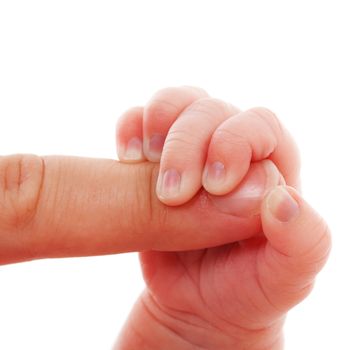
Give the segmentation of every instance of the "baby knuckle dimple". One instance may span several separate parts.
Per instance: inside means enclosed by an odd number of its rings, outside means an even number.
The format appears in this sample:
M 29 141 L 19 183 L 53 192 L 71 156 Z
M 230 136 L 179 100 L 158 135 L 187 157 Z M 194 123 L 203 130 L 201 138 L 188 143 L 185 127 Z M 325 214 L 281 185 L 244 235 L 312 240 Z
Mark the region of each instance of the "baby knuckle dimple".
M 1 209 L 0 218 L 0 224 L 3 228 L 11 230 L 20 229 L 24 228 L 31 220 L 35 213 L 40 194 L 44 171 L 44 165 L 43 160 L 39 156 L 27 154 L 15 154 L 17 155 L 6 156 L 0 159 L 0 205 Z

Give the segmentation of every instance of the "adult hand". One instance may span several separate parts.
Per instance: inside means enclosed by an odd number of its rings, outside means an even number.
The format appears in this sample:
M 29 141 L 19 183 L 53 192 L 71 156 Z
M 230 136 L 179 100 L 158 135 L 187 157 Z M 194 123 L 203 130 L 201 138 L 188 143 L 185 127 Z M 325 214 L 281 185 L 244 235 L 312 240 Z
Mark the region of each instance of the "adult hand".
M 161 203 L 156 196 L 155 189 L 159 166 L 153 163 L 123 164 L 115 160 L 56 156 L 13 155 L 0 157 L 0 264 L 16 262 L 41 258 L 98 255 L 131 251 L 156 250 L 179 250 L 196 249 L 223 244 L 253 236 L 260 231 L 261 223 L 257 217 L 243 217 L 220 211 L 209 198 L 207 193 L 202 190 L 189 202 L 179 207 L 169 207 Z M 278 184 L 272 167 L 258 168 L 250 172 L 241 186 L 262 186 L 262 196 L 264 191 Z M 229 202 L 234 203 L 235 193 L 234 191 Z

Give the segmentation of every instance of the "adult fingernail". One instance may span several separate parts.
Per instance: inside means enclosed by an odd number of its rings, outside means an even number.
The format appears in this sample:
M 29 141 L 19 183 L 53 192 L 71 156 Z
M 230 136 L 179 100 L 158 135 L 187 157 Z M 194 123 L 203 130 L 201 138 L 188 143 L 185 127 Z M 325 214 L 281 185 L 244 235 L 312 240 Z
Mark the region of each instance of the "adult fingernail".
M 248 173 L 238 187 L 230 193 L 223 196 L 219 196 L 209 195 L 209 197 L 217 208 L 222 212 L 240 217 L 250 217 L 259 214 L 262 201 L 267 192 L 279 184 L 280 180 L 280 173 L 274 164 L 269 159 L 261 162 L 252 164 Z
M 132 137 L 128 142 L 126 146 L 127 147 L 120 146 L 118 147 L 119 151 L 119 156 L 121 160 L 128 161 L 139 161 L 143 159 L 142 143 L 141 139 L 137 137 Z
M 165 140 L 164 136 L 159 134 L 155 134 L 147 141 L 145 141 L 149 143 L 145 147 L 148 160 L 152 161 L 153 162 L 159 162 L 160 160 Z
M 177 196 L 179 194 L 180 190 L 181 180 L 181 176 L 177 170 L 173 169 L 168 169 L 170 170 L 165 171 L 163 175 L 162 174 L 158 180 L 157 187 L 157 192 L 159 197 L 164 198 L 173 198 Z
M 219 187 L 225 179 L 225 168 L 224 164 L 218 161 L 206 165 L 204 172 L 204 179 L 206 187 L 210 189 L 214 189 Z
M 283 222 L 287 222 L 291 220 L 298 215 L 299 211 L 299 206 L 297 201 L 295 200 L 284 186 L 278 186 L 269 193 L 267 199 L 267 206 L 271 214 L 279 221 Z

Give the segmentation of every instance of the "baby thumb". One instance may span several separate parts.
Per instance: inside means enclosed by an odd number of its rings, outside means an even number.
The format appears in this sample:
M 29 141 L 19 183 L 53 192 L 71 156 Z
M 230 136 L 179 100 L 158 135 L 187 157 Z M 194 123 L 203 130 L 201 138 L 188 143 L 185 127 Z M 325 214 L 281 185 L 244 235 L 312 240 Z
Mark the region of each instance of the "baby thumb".
M 331 240 L 329 228 L 325 222 L 300 196 L 296 190 L 287 186 L 278 186 L 269 192 L 262 203 L 261 215 L 263 231 L 268 241 L 262 260 L 258 266 L 261 280 L 261 286 L 272 304 L 281 311 L 286 311 L 304 299 L 311 291 L 315 277 L 326 262 L 331 246 Z

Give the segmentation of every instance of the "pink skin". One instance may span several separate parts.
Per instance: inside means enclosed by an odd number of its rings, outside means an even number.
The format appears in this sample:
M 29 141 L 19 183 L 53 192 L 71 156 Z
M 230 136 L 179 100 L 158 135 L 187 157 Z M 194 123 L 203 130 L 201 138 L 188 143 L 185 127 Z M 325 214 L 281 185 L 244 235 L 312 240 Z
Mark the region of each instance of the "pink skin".
M 265 108 L 254 108 L 241 112 L 238 108 L 218 99 L 211 98 L 200 90 L 195 94 L 196 88 L 181 87 L 183 88 L 169 88 L 159 91 L 150 101 L 144 109 L 142 122 L 141 110 L 130 110 L 122 116 L 117 128 L 118 152 L 121 161 L 131 161 L 123 157 L 127 143 L 135 143 L 135 137 L 142 139 L 137 143 L 147 145 L 143 151 L 148 160 L 155 161 L 160 157 L 159 153 L 150 152 L 150 134 L 156 135 L 153 142 L 158 151 L 161 151 L 160 173 L 157 185 L 157 193 L 160 200 L 167 205 L 178 205 L 183 204 L 192 199 L 202 186 L 211 194 L 222 195 L 231 192 L 244 177 L 248 170 L 250 163 L 270 158 L 277 166 L 289 185 L 298 188 L 300 163 L 297 148 L 292 138 L 272 112 Z M 142 156 L 135 156 L 135 161 L 141 160 Z M 130 132 L 133 128 L 137 128 L 137 133 Z
M 165 141 L 160 164 L 160 175 L 158 179 L 157 190 L 159 199 L 166 204 L 171 205 L 177 205 L 185 203 L 193 197 L 202 186 L 202 174 L 206 159 L 206 149 L 212 135 L 218 126 L 228 118 L 240 112 L 237 108 L 220 100 L 208 97 L 199 99 L 194 102 L 183 110 L 169 130 Z M 177 186 L 166 186 L 166 177 L 169 172 L 173 173 L 179 181 Z
M 133 251 L 155 250 L 180 251 L 197 249 L 225 244 L 236 240 L 248 238 L 259 232 L 261 225 L 259 217 L 250 215 L 256 213 L 257 205 L 267 191 L 278 184 L 280 176 L 277 169 L 271 161 L 258 162 L 251 168 L 242 184 L 226 198 L 213 196 L 202 190 L 186 204 L 175 207 L 166 206 L 157 199 L 155 191 L 159 165 L 151 162 L 141 162 L 137 164 L 126 164 L 110 159 L 97 159 L 61 156 L 12 155 L 0 158 L 0 264 L 33 259 L 52 257 L 98 255 Z
M 143 141 L 145 154 L 148 160 L 154 162 L 159 162 L 161 155 L 165 139 L 171 126 L 175 121 L 184 109 L 198 99 L 208 97 L 208 95 L 204 90 L 188 86 L 185 86 L 180 89 L 171 87 L 163 89 L 154 94 L 145 107 L 143 118 Z
M 242 112 L 220 100 L 212 99 L 200 88 L 171 88 L 158 92 L 146 107 L 137 107 L 126 112 L 120 122 L 117 134 L 119 141 L 118 150 L 121 161 L 61 156 L 10 155 L 0 157 L 0 264 L 43 258 L 94 255 L 133 251 L 141 251 L 141 261 L 147 287 L 134 308 L 116 344 L 118 350 L 151 349 L 280 350 L 282 346 L 282 330 L 285 313 L 310 292 L 316 275 L 326 261 L 330 246 L 329 229 L 321 218 L 289 185 L 298 186 L 299 162 L 296 148 L 293 141 L 270 111 L 260 108 Z M 163 138 L 165 143 L 160 165 L 162 177 L 165 170 L 171 170 L 165 178 L 166 196 L 162 196 L 163 188 L 159 186 L 162 202 L 155 196 L 159 165 L 148 160 L 156 155 L 150 153 L 151 148 L 162 150 Z M 205 163 L 215 166 L 209 172 L 218 180 L 223 169 L 238 182 L 232 191 L 233 182 L 219 181 L 214 185 L 206 183 Z M 176 178 L 185 174 L 184 163 L 195 176 L 177 185 Z M 150 139 L 151 134 L 163 132 L 163 136 Z M 193 114 L 197 115 L 199 122 L 194 123 Z M 191 155 L 193 161 L 182 162 Z M 201 184 L 208 188 L 197 191 Z M 194 186 L 186 188 L 186 181 Z
M 253 237 L 213 248 L 182 252 L 147 251 L 140 254 L 141 264 L 147 288 L 136 305 L 116 345 L 116 349 L 221 349 L 278 350 L 283 348 L 282 328 L 285 316 L 289 309 L 306 297 L 312 287 L 314 278 L 325 262 L 330 248 L 330 237 L 327 227 L 317 214 L 303 201 L 294 189 L 282 186 L 271 191 L 277 184 L 299 185 L 299 159 L 295 144 L 271 112 L 264 109 L 254 109 L 237 114 L 237 110 L 231 110 L 236 117 L 225 111 L 224 102 L 206 97 L 204 105 L 201 99 L 193 101 L 194 107 L 186 106 L 177 118 L 170 117 L 174 124 L 169 126 L 170 134 L 166 139 L 160 166 L 161 172 L 165 169 L 185 169 L 190 178 L 187 185 L 181 184 L 182 195 L 175 196 L 171 189 L 168 197 L 159 196 L 163 202 L 173 205 L 183 203 L 191 198 L 202 184 L 201 177 L 209 193 L 205 195 L 216 209 L 224 213 L 242 217 L 253 217 L 261 221 L 262 226 Z M 206 181 L 205 162 L 206 158 L 208 165 L 219 159 L 229 171 L 221 185 L 212 187 Z M 183 99 L 184 88 L 173 88 L 173 94 L 158 92 L 158 101 L 170 105 L 179 92 Z M 125 117 L 117 132 L 123 141 L 123 127 L 129 123 Z M 186 154 L 197 156 L 192 163 L 183 163 Z M 192 139 L 191 133 L 182 133 L 178 130 L 193 130 L 197 140 Z M 193 114 L 187 111 L 196 111 L 195 115 L 201 122 L 197 128 Z M 175 178 L 166 178 L 166 184 L 174 186 Z M 146 123 L 152 124 L 152 116 L 149 112 Z M 217 176 L 221 167 L 217 166 L 212 172 Z M 195 133 L 198 128 L 202 129 L 200 134 Z M 214 121 L 217 112 L 219 122 Z M 278 165 L 278 171 L 271 161 Z M 226 135 L 222 140 L 218 135 Z M 192 174 L 186 166 L 191 167 Z
M 291 188 L 282 186 L 271 191 L 264 201 L 261 210 L 263 234 L 250 239 L 214 248 L 193 251 L 173 253 L 167 252 L 142 252 L 140 257 L 147 288 L 140 298 L 129 318 L 117 342 L 115 349 L 121 350 L 142 349 L 192 349 L 281 350 L 283 346 L 283 324 L 287 311 L 305 298 L 312 289 L 314 278 L 326 261 L 330 248 L 330 236 L 326 225 L 307 203 Z
M 61 156 L 10 155 L 0 157 L 0 264 L 43 258 L 94 255 L 142 250 L 141 261 L 147 287 L 134 308 L 118 340 L 117 349 L 129 350 L 140 349 L 191 349 L 280 350 L 282 346 L 282 330 L 285 313 L 310 292 L 316 275 L 327 259 L 331 244 L 328 227 L 317 213 L 290 187 L 283 184 L 298 186 L 299 161 L 296 148 L 289 135 L 269 111 L 259 108 L 240 113 L 230 105 L 210 97 L 201 89 L 186 87 L 159 91 L 146 108 L 138 107 L 125 112 L 118 129 L 120 162 L 110 159 L 96 159 Z M 164 182 L 169 195 L 160 197 L 164 204 L 156 196 L 155 189 L 160 165 L 146 161 L 150 156 L 145 133 L 168 132 L 161 158 L 161 176 L 167 170 L 178 169 L 182 175 L 181 158 L 171 157 L 181 151 L 184 158 L 193 155 L 195 161 L 187 163 L 197 175 L 186 180 L 193 184 L 193 188 L 178 186 L 176 171 L 170 171 Z M 204 160 L 214 168 L 207 170 L 219 180 L 221 170 L 231 169 L 226 175 L 241 179 L 232 190 L 220 181 L 213 187 L 206 183 Z M 158 136 L 149 142 L 149 148 L 162 149 L 162 138 Z M 151 121 L 159 117 L 157 105 L 162 105 L 161 130 Z M 201 130 L 193 142 L 192 135 L 197 129 Z M 202 189 L 195 193 L 201 183 L 210 191 Z M 193 114 L 197 115 L 199 122 L 194 124 Z M 191 126 L 193 133 L 182 132 Z M 180 187 L 180 194 L 170 189 Z M 167 160 L 169 168 L 163 166 Z M 216 122 L 216 115 L 222 122 Z
M 293 179 L 298 178 L 299 164 L 298 153 L 294 142 L 288 133 L 283 127 L 277 118 L 271 111 L 261 107 L 250 109 L 226 120 L 217 128 L 212 136 L 208 150 L 206 167 L 203 173 L 203 184 L 208 192 L 219 195 L 225 194 L 233 190 L 246 174 L 251 162 L 254 162 L 269 158 L 274 162 L 289 184 L 297 188 L 297 182 Z M 221 171 L 209 171 L 218 168 L 218 163 L 223 165 Z

